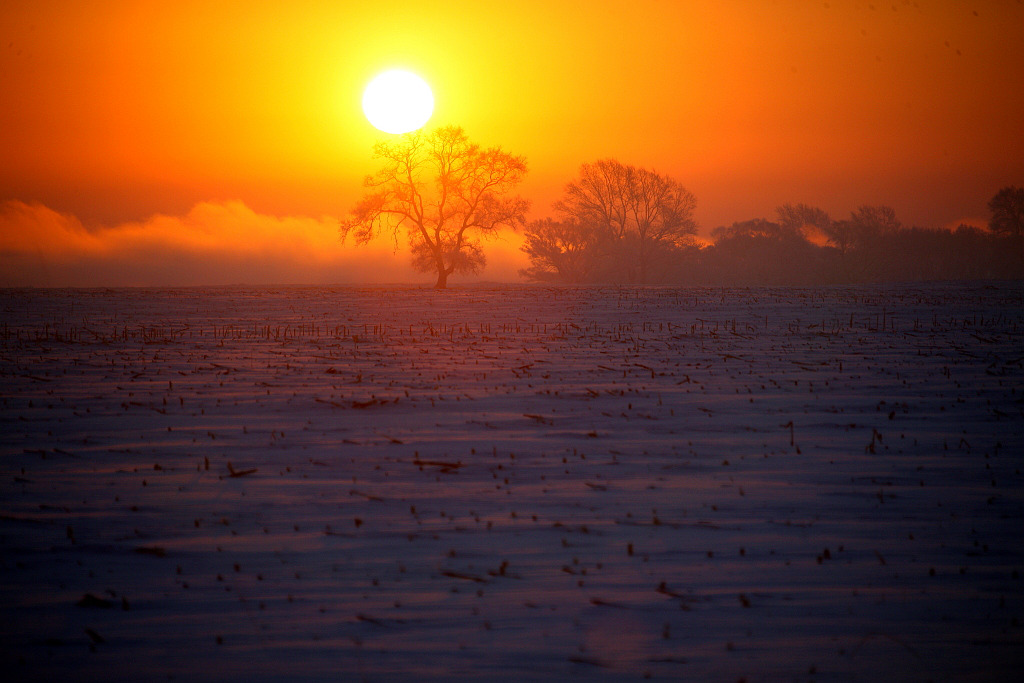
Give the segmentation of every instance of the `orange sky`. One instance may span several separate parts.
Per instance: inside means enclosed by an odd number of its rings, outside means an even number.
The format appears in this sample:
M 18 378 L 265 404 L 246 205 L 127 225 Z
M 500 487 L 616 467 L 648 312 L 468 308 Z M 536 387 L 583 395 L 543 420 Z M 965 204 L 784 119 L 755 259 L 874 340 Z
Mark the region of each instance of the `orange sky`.
M 7 0 L 0 13 L 0 284 L 160 284 L 382 280 L 431 281 L 407 269 L 405 252 L 358 252 L 337 243 L 333 223 L 360 197 L 362 176 L 374 170 L 370 149 L 381 135 L 366 122 L 359 107 L 363 87 L 378 71 L 399 65 L 416 71 L 432 85 L 437 106 L 429 126 L 457 123 L 476 141 L 527 156 L 531 171 L 521 193 L 533 200 L 532 218 L 541 218 L 581 163 L 608 156 L 675 176 L 696 195 L 702 234 L 722 224 L 770 214 L 780 202 L 812 202 L 841 217 L 861 203 L 891 204 L 904 223 L 932 227 L 987 219 L 986 201 L 1003 185 L 1024 185 L 1024 61 L 1018 45 L 1024 21 L 1023 2 L 824 2 L 780 1 L 654 2 L 386 2 L 58 2 Z M 486 279 L 510 279 L 521 264 L 513 239 L 492 246 Z M 361 270 L 373 254 L 380 267 Z M 168 253 L 183 265 L 168 268 Z

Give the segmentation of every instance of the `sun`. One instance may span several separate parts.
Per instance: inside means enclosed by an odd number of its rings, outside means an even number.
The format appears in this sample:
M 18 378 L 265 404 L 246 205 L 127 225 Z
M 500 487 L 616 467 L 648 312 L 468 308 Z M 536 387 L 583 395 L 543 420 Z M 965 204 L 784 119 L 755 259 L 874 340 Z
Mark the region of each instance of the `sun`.
M 378 75 L 368 84 L 363 94 L 362 105 L 366 118 L 376 128 L 386 133 L 399 134 L 412 131 L 421 128 L 431 117 L 434 106 L 433 94 L 428 84 L 417 75 L 405 70 L 389 70 Z

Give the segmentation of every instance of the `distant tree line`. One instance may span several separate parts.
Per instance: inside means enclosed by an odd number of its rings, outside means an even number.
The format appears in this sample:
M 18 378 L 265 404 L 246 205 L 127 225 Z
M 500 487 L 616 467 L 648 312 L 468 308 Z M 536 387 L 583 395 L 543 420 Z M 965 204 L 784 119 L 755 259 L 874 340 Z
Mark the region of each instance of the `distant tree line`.
M 979 279 L 1015 279 L 1024 277 L 1024 188 L 1004 187 L 988 202 L 992 216 L 987 231 L 964 224 L 953 231 L 904 226 L 889 206 L 864 205 L 838 220 L 819 208 L 805 204 L 782 204 L 772 219 L 755 218 L 714 229 L 711 244 L 700 244 L 695 238 L 697 227 L 692 215 L 697 201 L 676 179 L 608 159 L 581 166 L 579 177 L 568 184 L 562 198 L 552 206 L 556 216 L 527 224 L 523 249 L 532 264 L 520 273 L 533 281 L 582 284 L 593 283 L 719 285 L 797 285 L 900 281 Z
M 341 237 L 363 245 L 382 233 L 394 236 L 396 250 L 400 233 L 406 233 L 415 269 L 437 274 L 436 288 L 445 288 L 450 274 L 479 272 L 486 264 L 481 241 L 496 236 L 501 229 L 525 227 L 524 250 L 531 265 L 520 273 L 535 281 L 569 283 L 736 285 L 790 285 L 912 280 L 1024 278 L 1024 188 L 1004 187 L 991 199 L 988 231 L 963 224 L 954 231 L 904 227 L 890 206 L 859 206 L 848 218 L 835 219 L 820 208 L 803 204 L 782 204 L 772 219 L 755 218 L 714 229 L 709 245 L 696 239 L 695 198 L 679 181 L 657 172 L 606 159 L 584 164 L 553 207 L 555 217 L 526 223 L 529 202 L 512 193 L 527 172 L 526 160 L 495 147 L 485 149 L 470 141 L 461 128 L 447 125 L 431 132 L 415 131 L 373 146 L 381 168 L 364 180 L 367 192 L 339 224 Z

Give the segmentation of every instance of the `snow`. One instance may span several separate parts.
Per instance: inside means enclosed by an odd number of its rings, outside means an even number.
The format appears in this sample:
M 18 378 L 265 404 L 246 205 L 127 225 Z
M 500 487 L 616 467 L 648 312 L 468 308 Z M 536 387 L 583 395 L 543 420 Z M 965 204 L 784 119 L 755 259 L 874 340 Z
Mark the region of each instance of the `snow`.
M 791 289 L 571 288 L 476 285 L 442 292 L 412 287 L 298 287 L 0 291 L 0 548 L 0 664 L 15 680 L 564 680 L 1012 680 L 1024 662 L 1024 477 L 1024 283 L 970 283 Z

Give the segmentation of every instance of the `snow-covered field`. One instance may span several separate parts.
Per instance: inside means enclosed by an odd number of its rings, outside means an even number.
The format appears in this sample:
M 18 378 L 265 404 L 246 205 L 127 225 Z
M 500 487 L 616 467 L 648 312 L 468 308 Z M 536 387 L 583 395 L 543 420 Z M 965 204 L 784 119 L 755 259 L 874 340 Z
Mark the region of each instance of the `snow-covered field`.
M 415 288 L 262 288 L 0 291 L 0 662 L 5 678 L 49 680 L 727 680 L 1012 680 L 1024 663 L 1024 283 L 806 289 L 687 289 L 468 287 L 441 292 Z

